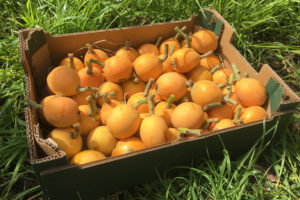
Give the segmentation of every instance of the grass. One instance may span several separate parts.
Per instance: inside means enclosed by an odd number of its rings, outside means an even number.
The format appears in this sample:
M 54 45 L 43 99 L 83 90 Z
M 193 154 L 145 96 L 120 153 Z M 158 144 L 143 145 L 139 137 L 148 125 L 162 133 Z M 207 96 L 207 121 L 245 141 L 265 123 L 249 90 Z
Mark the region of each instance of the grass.
M 2 6 L 0 16 L 0 153 L 0 199 L 33 199 L 41 197 L 42 193 L 39 185 L 29 164 L 25 131 L 25 123 L 23 110 L 25 105 L 24 98 L 25 93 L 24 82 L 24 75 L 20 61 L 17 36 L 18 29 L 40 27 L 52 34 L 58 34 L 145 24 L 184 19 L 197 12 L 202 7 L 214 7 L 237 31 L 233 42 L 238 49 L 258 71 L 263 63 L 268 63 L 299 96 L 300 94 L 300 4 L 299 0 L 253 0 L 249 1 L 217 0 L 212 1 L 206 0 L 201 1 L 191 0 L 143 0 L 135 1 L 131 0 L 115 1 L 102 0 L 97 2 L 80 0 L 76 1 L 49 0 L 21 1 L 12 1 L 0 0 Z M 184 173 L 170 176 L 168 170 L 156 181 L 139 186 L 123 192 L 121 196 L 131 199 L 293 199 L 300 198 L 300 133 L 300 107 L 283 130 L 265 147 L 261 147 L 259 143 L 255 146 L 245 155 L 237 159 L 231 159 L 225 148 L 223 160 L 215 160 L 205 159 L 190 166 L 182 166 Z M 274 130 L 265 130 L 270 133 Z

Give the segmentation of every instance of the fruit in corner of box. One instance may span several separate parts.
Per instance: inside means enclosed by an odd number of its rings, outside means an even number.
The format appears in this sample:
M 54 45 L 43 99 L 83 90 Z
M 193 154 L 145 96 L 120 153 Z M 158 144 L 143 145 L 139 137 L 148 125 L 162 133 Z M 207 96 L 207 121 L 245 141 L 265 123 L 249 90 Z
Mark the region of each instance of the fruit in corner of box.
M 266 118 L 266 127 L 272 127 L 280 117 L 281 122 L 292 113 L 300 98 L 265 64 L 258 74 L 230 43 L 234 32 L 231 26 L 214 9 L 208 9 L 186 20 L 167 23 L 91 32 L 51 36 L 39 29 L 20 31 L 21 55 L 26 77 L 27 96 L 38 102 L 42 100 L 41 105 L 31 102 L 38 110 L 27 108 L 26 122 L 31 162 L 47 198 L 71 197 L 76 189 L 85 198 L 91 198 L 112 192 L 150 180 L 155 176 L 155 167 L 159 172 L 169 166 L 186 164 L 204 154 L 205 145 L 213 157 L 218 155 L 222 149 L 221 138 L 231 154 L 244 152 L 262 135 L 262 119 Z M 101 186 L 102 190 L 77 184 L 78 180 L 82 183 L 92 180 L 93 185 Z M 63 192 L 59 193 L 59 185 L 69 185 Z M 49 88 L 53 96 L 47 97 L 45 88 Z M 104 38 L 110 42 L 93 45 Z M 49 144 L 50 140 L 56 142 L 58 149 Z M 283 95 L 289 97 L 289 102 L 282 98 Z M 117 52 L 114 56 L 107 49 Z M 121 47 L 112 44 L 125 43 Z M 48 74 L 51 66 L 56 67 Z M 135 177 L 128 176 L 135 172 Z

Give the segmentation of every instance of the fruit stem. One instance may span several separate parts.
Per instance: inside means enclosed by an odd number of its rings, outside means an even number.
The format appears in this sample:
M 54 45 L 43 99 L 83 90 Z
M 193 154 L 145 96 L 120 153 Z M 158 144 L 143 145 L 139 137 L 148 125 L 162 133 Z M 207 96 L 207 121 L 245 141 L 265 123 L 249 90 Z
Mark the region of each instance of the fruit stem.
M 69 67 L 73 68 L 74 69 L 75 68 L 74 61 L 74 54 L 73 53 L 69 53 L 68 55 L 69 61 Z
M 249 75 L 246 71 L 243 76 L 243 78 L 249 78 Z
M 176 70 L 174 69 L 176 69 L 176 64 L 174 60 L 171 60 L 171 63 L 170 61 L 172 69 Z
M 200 59 L 202 59 L 214 53 L 212 52 L 214 51 L 210 51 L 204 54 L 200 55 Z
M 170 109 L 172 105 L 173 100 L 175 97 L 175 95 L 173 94 L 171 94 L 168 99 L 167 102 L 167 108 Z
M 111 104 L 111 100 L 109 99 L 114 98 L 116 98 L 116 93 L 113 91 L 109 92 L 110 93 L 106 92 L 102 93 L 101 92 L 100 97 L 102 97 L 105 103 L 110 104 Z
M 185 38 L 187 45 L 188 48 L 190 48 L 191 38 L 181 30 L 177 27 L 175 27 L 175 31 Z
M 193 129 L 183 128 L 182 127 L 178 128 L 178 129 L 180 137 L 182 134 L 188 134 L 200 136 L 202 135 L 202 130 L 200 129 Z
M 93 54 L 94 53 L 93 48 L 93 46 L 89 43 L 87 43 L 86 46 L 87 50 L 88 48 L 88 53 L 91 54 Z
M 219 65 L 217 65 L 213 67 L 210 71 L 211 75 L 212 74 L 216 71 L 222 66 Z
M 155 46 L 157 46 L 157 48 L 160 44 L 162 40 L 162 36 L 159 36 L 156 41 Z
M 92 74 L 93 76 L 93 67 L 90 61 L 87 61 L 86 64 L 88 67 L 88 69 L 86 73 L 91 76 Z
M 90 109 L 89 116 L 94 117 L 92 118 L 96 119 L 96 114 L 98 113 L 98 109 L 95 103 L 93 97 L 92 99 L 92 95 L 91 95 L 87 97 L 86 100 L 88 103 L 90 107 Z
M 171 55 L 174 53 L 176 45 L 174 43 L 171 47 L 170 54 Z
M 160 57 L 160 60 L 162 63 L 168 58 L 168 44 L 165 44 L 164 47 L 164 55 L 161 59 Z
M 140 82 L 140 79 L 137 77 L 136 76 L 133 80 L 134 83 L 136 84 Z
M 127 92 L 125 92 L 123 96 L 123 101 L 126 105 L 127 101 Z
M 76 90 L 79 92 L 93 91 L 97 91 L 99 89 L 95 87 L 91 87 L 87 86 L 88 87 L 80 87 Z
M 233 119 L 234 122 L 238 120 L 242 107 L 240 106 L 238 106 L 237 110 L 234 117 L 234 121 Z
M 237 64 L 232 63 L 232 68 L 234 73 L 235 81 L 239 80 L 240 78 L 240 73 L 236 65 Z
M 240 115 L 242 108 L 241 106 L 238 106 L 236 113 L 234 117 L 233 122 L 237 125 L 243 124 L 243 120 L 239 120 Z
M 175 36 L 174 37 L 175 39 L 179 39 L 177 38 L 181 35 L 177 32 Z M 186 28 L 186 26 L 183 26 L 181 29 L 181 31 L 184 31 Z
M 72 125 L 73 129 L 74 127 L 74 132 L 70 132 L 72 133 L 70 135 L 72 139 L 74 139 L 78 136 L 80 135 L 80 129 L 79 131 L 80 123 L 78 122 Z
M 225 97 L 225 99 L 229 99 L 230 95 L 231 97 L 232 89 L 232 85 L 234 78 L 234 74 L 230 74 L 229 78 L 228 79 L 227 93 Z
M 131 42 L 128 40 L 126 40 L 125 45 L 125 50 L 128 51 L 131 45 Z
M 145 98 L 147 96 L 148 96 L 150 88 L 152 87 L 152 84 L 154 81 L 153 77 L 152 79 L 151 77 L 146 85 L 144 93 Z
M 108 93 L 107 92 L 103 92 L 105 93 L 101 94 L 101 96 L 103 99 L 105 103 L 110 104 L 111 104 L 111 102 L 109 98 L 108 97 Z
M 43 106 L 34 101 L 28 97 L 26 97 L 27 103 L 31 106 L 37 109 L 43 110 Z
M 230 74 L 229 78 L 228 78 L 227 93 L 225 97 L 224 96 L 224 101 L 232 104 L 235 105 L 237 104 L 237 102 L 231 99 L 230 98 L 232 91 L 232 86 L 235 76 L 235 74 Z
M 205 129 L 203 130 L 207 129 L 210 123 L 218 122 L 221 120 L 218 118 L 211 118 L 207 119 L 204 123 L 203 122 L 202 129 Z
M 95 59 L 90 59 L 89 61 L 90 63 L 94 63 L 97 64 L 103 68 L 104 67 L 104 63 L 101 62 Z
M 140 79 L 138 75 L 134 69 L 133 72 L 135 75 L 134 79 L 132 80 L 136 83 L 137 83 L 141 80 Z
M 142 99 L 134 104 L 135 105 L 133 105 L 135 109 L 136 107 L 136 109 L 143 104 L 146 103 L 146 98 L 144 98 Z
M 151 115 L 154 114 L 154 99 L 155 95 L 154 94 L 150 94 L 148 95 L 146 100 L 149 108 L 149 112 Z
M 223 87 L 227 86 L 228 83 L 226 82 L 219 84 L 216 85 L 220 88 L 225 88 Z
M 224 101 L 230 103 L 234 105 L 238 104 L 237 103 L 235 100 L 228 98 L 224 98 Z
M 192 88 L 194 83 L 192 80 L 188 80 L 186 83 L 186 88 Z
M 215 103 L 208 104 L 204 106 L 203 107 L 203 111 L 205 112 L 214 107 L 218 107 L 222 105 L 222 103 L 218 102 L 213 102 Z

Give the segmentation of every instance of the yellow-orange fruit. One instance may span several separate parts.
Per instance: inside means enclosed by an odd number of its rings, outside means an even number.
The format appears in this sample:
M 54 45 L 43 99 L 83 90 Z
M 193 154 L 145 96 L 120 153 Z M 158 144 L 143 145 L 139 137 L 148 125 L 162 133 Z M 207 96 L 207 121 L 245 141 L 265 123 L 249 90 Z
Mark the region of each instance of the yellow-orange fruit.
M 57 144 L 58 148 L 66 153 L 66 157 L 69 159 L 73 157 L 76 154 L 81 151 L 82 147 L 82 138 L 80 134 L 79 134 L 75 136 L 76 137 L 72 136 L 75 132 L 75 131 L 73 128 L 69 127 L 67 128 L 56 128 L 51 131 L 49 137 Z
M 240 117 L 241 121 L 242 119 L 244 123 L 248 123 L 260 120 L 264 120 L 263 119 L 268 117 L 266 112 L 265 109 L 259 106 L 253 106 L 245 108 L 241 116 Z
M 103 83 L 99 86 L 98 93 L 101 94 L 102 94 L 106 92 L 108 94 L 111 92 L 115 92 L 116 94 L 116 95 L 113 99 L 121 101 L 123 100 L 123 98 L 124 94 L 122 89 L 121 86 L 115 83 L 108 81 L 107 81 Z M 103 98 L 98 98 L 98 102 L 101 106 L 104 102 Z M 110 99 L 112 99 L 113 98 L 107 97 Z
M 237 82 L 235 86 L 235 93 L 238 100 L 243 106 L 260 106 L 264 104 L 266 100 L 267 97 L 266 90 L 263 84 L 259 81 L 255 79 L 251 78 L 243 78 L 238 81 Z
M 231 90 L 231 94 L 229 98 L 237 102 L 238 105 L 239 103 L 239 102 L 235 94 L 235 85 L 232 85 Z M 227 86 L 223 88 L 222 91 L 224 97 L 226 96 L 228 91 L 227 88 L 229 86 Z M 231 103 L 227 102 L 225 103 L 233 109 L 236 107 L 236 106 Z
M 91 110 L 89 105 L 81 105 L 80 107 L 79 105 L 80 117 L 79 121 L 80 125 L 79 127 L 80 133 L 80 134 L 84 136 L 90 134 L 88 133 L 99 125 L 99 118 L 98 116 L 92 117 L 94 116 L 90 116 Z
M 71 163 L 78 164 L 76 165 L 81 165 L 96 161 L 101 160 L 106 158 L 107 157 L 103 154 L 97 151 L 91 150 L 85 150 L 78 153 L 74 156 L 70 162 Z
M 103 51 L 99 49 L 94 49 L 87 51 L 87 52 L 84 57 L 84 64 L 87 68 L 87 62 L 91 59 L 97 60 L 103 63 L 108 59 L 108 58 L 107 54 Z M 101 71 L 102 71 L 102 67 L 95 63 L 91 63 L 93 68 L 97 68 Z
M 136 93 L 143 92 L 145 89 L 145 85 L 143 81 L 134 82 L 133 80 L 128 80 L 126 81 L 121 84 L 124 94 L 126 94 L 126 98 L 128 99 L 130 97 L 134 94 Z
M 207 68 L 209 70 L 213 68 L 214 66 L 219 65 L 221 64 L 219 63 L 221 63 L 219 58 L 214 54 L 212 54 L 210 55 L 205 57 L 201 59 L 200 60 L 200 66 Z
M 203 124 L 209 117 L 207 112 L 204 112 L 203 119 Z
M 162 73 L 173 72 L 174 70 L 172 69 L 171 62 L 171 56 L 169 55 L 167 59 L 162 63 Z M 161 60 L 164 56 L 164 54 L 160 54 L 159 57 Z
M 214 124 L 212 124 L 211 128 L 210 126 L 210 131 L 220 130 L 222 129 L 229 128 L 235 126 L 234 122 L 230 119 L 223 119 L 218 122 Z
M 214 32 L 211 31 L 206 29 L 204 29 L 198 31 L 192 35 L 191 46 L 194 49 L 198 52 L 202 54 L 206 53 L 210 51 L 214 51 L 217 49 L 218 45 L 218 39 Z
M 76 94 L 78 89 L 80 85 L 80 80 L 78 75 L 76 71 L 73 69 L 69 67 L 63 66 L 59 66 L 55 68 L 48 74 L 47 79 L 47 83 L 49 88 L 53 93 L 58 94 L 64 96 L 71 96 Z
M 180 42 L 180 47 L 183 48 L 188 48 L 188 46 L 186 40 L 185 39 Z
M 117 56 L 122 56 L 127 58 L 128 59 L 132 62 L 134 62 L 134 61 L 140 54 L 133 48 L 131 48 L 131 47 L 126 50 L 126 49 L 127 48 L 123 47 L 119 49 L 116 53 Z
M 179 104 L 173 111 L 171 117 L 171 121 L 174 127 L 177 128 L 183 127 L 184 128 L 196 129 L 200 128 L 203 122 L 203 120 L 204 114 L 201 106 L 192 102 L 186 102 Z
M 191 48 L 182 48 L 173 53 L 171 57 L 171 63 L 173 63 L 174 64 L 173 69 L 177 72 L 184 73 L 188 72 L 192 70 L 199 64 L 200 60 L 200 56 L 196 51 Z
M 152 54 L 157 56 L 159 55 L 159 51 L 157 46 L 153 44 L 147 44 L 149 43 L 145 44 L 144 44 L 139 47 L 138 51 L 141 55 L 144 54 Z
M 106 126 L 99 126 L 92 130 L 88 136 L 87 141 L 88 150 L 89 149 L 98 151 L 108 156 L 111 154 L 113 149 L 115 148 L 117 141 L 111 133 Z
M 121 56 L 113 56 L 109 58 L 104 62 L 103 74 L 107 80 L 113 82 L 118 83 L 126 80 L 129 79 L 132 74 L 133 70 L 133 66 L 131 62 L 128 58 Z
M 208 80 L 202 80 L 195 83 L 194 84 L 191 91 L 192 101 L 202 106 L 212 103 L 217 102 L 221 102 L 222 100 L 222 92 L 218 86 L 213 82 Z
M 162 65 L 161 61 L 158 56 L 151 54 L 147 53 L 140 56 L 135 60 L 133 64 L 135 72 L 136 72 L 140 79 L 146 82 L 148 82 L 150 78 L 156 79 L 161 75 L 162 71 Z
M 165 143 L 167 142 L 167 138 L 168 126 L 164 119 L 163 118 L 159 116 L 154 114 L 143 119 L 143 120 L 141 124 L 139 134 L 140 132 L 140 137 L 142 141 L 145 145 L 147 147 L 149 147 Z
M 91 91 L 86 91 L 84 92 L 79 92 L 75 95 L 71 97 L 71 98 L 77 102 L 79 106 L 80 105 L 88 105 L 88 101 L 87 103 L 86 98 L 92 94 L 94 93 Z
M 222 90 L 223 97 L 224 96 L 226 96 L 228 91 L 227 87 L 229 86 L 225 86 Z M 235 95 L 235 85 L 232 85 L 231 88 L 231 97 L 234 93 Z
M 212 74 L 212 81 L 218 84 L 221 84 L 227 82 L 228 78 L 232 72 L 228 69 L 227 68 L 224 68 L 220 69 L 216 71 Z
M 159 49 L 160 54 L 164 54 L 165 50 L 165 45 L 168 44 L 168 51 L 170 55 L 172 47 L 174 45 L 175 45 L 174 50 L 174 52 L 178 50 L 179 48 L 180 50 L 180 44 L 178 40 L 174 38 L 170 38 L 166 40 L 161 43 Z
M 45 118 L 44 116 L 43 109 L 38 109 L 37 112 L 38 110 L 38 114 L 40 119 L 43 124 L 45 124 L 49 125 L 49 124 Z M 56 97 L 56 95 L 51 95 L 44 97 L 40 103 L 41 106 L 43 106 L 45 102 L 49 101 L 51 98 Z
M 187 90 L 186 85 L 187 80 L 186 79 L 183 75 L 176 72 L 170 72 L 162 74 L 157 80 L 156 83 L 156 90 L 159 96 L 164 100 L 168 100 L 168 99 L 172 93 L 175 96 L 173 101 L 175 102 L 182 98 L 186 93 Z
M 84 65 L 80 59 L 76 57 L 73 57 L 74 66 L 72 68 L 77 71 L 77 72 L 83 68 L 84 68 Z M 63 59 L 62 59 L 60 63 L 59 62 L 59 66 L 65 66 L 70 67 L 70 59 L 71 58 L 67 57 Z
M 171 127 L 172 123 L 171 125 L 171 115 L 176 106 L 173 104 L 171 104 L 171 108 L 168 108 L 167 106 L 167 102 L 161 102 L 157 104 L 154 109 L 154 113 L 159 116 L 163 118 L 166 122 L 169 127 Z
M 127 103 L 133 105 L 140 101 L 141 100 L 145 98 L 144 93 L 145 92 L 138 92 L 140 93 L 136 93 L 131 96 L 128 100 Z M 149 109 L 147 103 L 140 105 L 137 109 L 140 114 L 143 113 L 148 113 L 149 111 Z
M 177 141 L 180 137 L 180 135 L 178 129 L 174 128 L 169 128 L 167 134 L 167 141 L 169 142 L 173 141 Z
M 155 104 L 156 104 L 162 101 L 161 97 L 158 95 L 155 89 L 150 89 L 149 92 L 149 94 L 154 94 L 155 96 L 154 95 L 154 100 Z
M 122 139 L 118 141 L 116 146 L 113 150 L 112 152 L 112 156 L 116 156 L 121 155 L 135 151 L 141 150 L 146 148 L 146 147 L 139 138 L 135 137 L 129 137 L 131 138 Z
M 140 117 L 142 120 L 151 115 L 153 114 L 147 113 L 140 113 Z
M 225 104 L 223 104 L 220 106 L 214 107 L 208 110 L 209 119 L 210 118 L 214 118 L 223 119 L 227 118 L 228 119 L 232 119 L 233 117 L 233 113 L 232 109 L 229 105 Z
M 237 105 L 233 107 L 233 115 L 235 115 L 239 106 L 241 106 L 240 117 L 242 115 L 246 107 L 242 106 L 239 102 Z M 232 104 L 231 103 L 231 105 L 232 105 Z
M 44 116 L 48 123 L 56 127 L 61 127 L 59 128 L 68 127 L 79 121 L 80 114 L 79 113 L 78 104 L 72 99 L 68 97 L 65 97 L 57 96 L 50 99 L 46 102 L 44 103 L 43 110 Z
M 138 111 L 130 104 L 121 104 L 123 105 L 116 106 L 113 110 L 109 117 L 108 117 L 106 125 L 113 135 L 115 137 L 119 139 L 122 139 L 130 137 L 135 134 L 138 130 L 141 122 L 141 119 Z
M 122 101 L 117 101 L 119 100 L 110 99 L 111 103 L 110 104 L 106 103 L 103 103 L 100 111 L 100 117 L 102 124 L 106 125 L 107 120 L 111 113 L 113 109 L 114 108 L 119 105 L 124 104 Z
M 92 72 L 90 75 L 88 72 L 89 69 L 87 67 L 82 69 L 78 72 L 78 73 L 80 80 L 80 87 L 99 87 L 104 81 L 104 77 L 102 73 L 99 69 L 94 67 L 92 70 Z
M 191 71 L 187 74 L 188 79 L 194 81 L 192 82 L 196 82 L 202 80 L 212 80 L 212 76 L 210 72 L 209 73 L 208 69 L 199 65 L 197 66 Z

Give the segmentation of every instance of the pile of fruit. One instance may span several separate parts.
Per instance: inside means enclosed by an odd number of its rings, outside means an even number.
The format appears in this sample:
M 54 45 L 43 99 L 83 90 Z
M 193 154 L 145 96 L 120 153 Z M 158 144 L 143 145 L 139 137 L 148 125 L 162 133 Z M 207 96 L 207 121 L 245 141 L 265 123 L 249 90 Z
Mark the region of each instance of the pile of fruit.
M 221 58 L 215 52 L 218 47 L 218 37 L 211 31 L 204 29 L 189 35 L 184 33 L 184 27 L 180 29 L 176 27 L 176 35 L 161 42 L 161 38 L 154 44 L 147 43 L 140 46 L 137 50 L 131 47 L 129 41 L 110 58 L 103 50 L 93 48 L 91 44 L 86 45 L 87 50 L 83 62 L 71 53 L 58 64 L 47 76 L 47 86 L 50 93 L 39 104 L 29 101 L 33 105 L 39 110 L 40 121 L 45 125 L 54 127 L 49 136 L 67 156 L 71 163 L 82 164 L 106 158 L 110 156 L 116 156 L 189 137 L 197 137 L 218 130 L 263 119 L 267 117 L 265 109 L 261 107 L 265 104 L 267 97 L 266 91 L 262 83 L 255 79 L 240 75 L 237 65 L 232 64 L 232 69 L 224 68 Z M 183 37 L 182 41 L 177 39 Z

